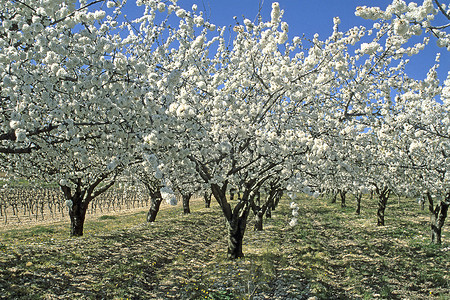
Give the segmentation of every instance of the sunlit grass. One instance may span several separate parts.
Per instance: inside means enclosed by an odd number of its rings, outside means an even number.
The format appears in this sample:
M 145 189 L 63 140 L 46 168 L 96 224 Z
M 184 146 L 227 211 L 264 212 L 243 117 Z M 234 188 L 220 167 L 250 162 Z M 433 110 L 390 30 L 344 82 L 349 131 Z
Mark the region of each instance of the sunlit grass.
M 291 213 L 286 199 L 273 214 L 273 218 L 265 220 L 263 233 L 252 231 L 254 220 L 250 219 L 244 241 L 244 258 L 230 262 L 226 257 L 226 235 L 224 221 L 216 204 L 210 209 L 204 209 L 202 201 L 192 202 L 191 215 L 183 215 L 181 207 L 164 207 L 154 224 L 145 223 L 146 211 L 93 218 L 86 221 L 84 237 L 70 239 L 68 223 L 63 223 L 19 229 L 0 231 L 0 294 L 13 299 L 47 298 L 128 299 L 251 299 L 256 296 L 281 299 L 291 297 L 305 298 L 316 296 L 320 299 L 350 299 L 403 299 L 444 299 L 450 292 L 450 251 L 445 251 L 449 245 L 450 235 L 444 226 L 443 246 L 429 245 L 428 212 L 418 210 L 410 200 L 402 199 L 400 203 L 392 202 L 386 212 L 386 227 L 376 227 L 375 200 L 364 199 L 361 216 L 355 215 L 349 199 L 347 208 L 340 208 L 339 204 L 330 204 L 327 200 L 304 197 L 298 201 L 300 208 L 299 224 L 293 228 L 288 225 Z

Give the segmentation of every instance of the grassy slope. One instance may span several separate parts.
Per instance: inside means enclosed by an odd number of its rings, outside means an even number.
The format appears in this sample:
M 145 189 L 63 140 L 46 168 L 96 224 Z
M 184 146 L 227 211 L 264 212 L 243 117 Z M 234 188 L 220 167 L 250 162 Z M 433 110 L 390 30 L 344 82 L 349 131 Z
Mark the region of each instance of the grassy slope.
M 386 213 L 386 227 L 376 227 L 374 201 L 364 200 L 362 216 L 355 216 L 351 207 L 343 209 L 322 199 L 304 198 L 299 200 L 301 216 L 298 226 L 291 228 L 287 225 L 290 215 L 286 199 L 274 214 L 273 219 L 265 221 L 265 232 L 253 232 L 250 222 L 244 241 L 245 258 L 232 262 L 226 260 L 225 228 L 218 206 L 204 210 L 201 202 L 193 203 L 191 216 L 182 216 L 180 207 L 163 209 L 154 225 L 145 224 L 145 211 L 125 215 L 104 217 L 87 221 L 84 238 L 67 238 L 68 224 L 59 224 L 4 231 L 0 231 L 0 299 L 72 299 L 76 298 L 97 299 L 168 299 L 265 299 L 307 298 L 314 295 L 321 299 L 450 299 L 450 237 L 448 225 L 444 228 L 443 247 L 429 246 L 427 212 L 421 212 L 411 200 L 402 199 L 399 207 L 392 199 Z

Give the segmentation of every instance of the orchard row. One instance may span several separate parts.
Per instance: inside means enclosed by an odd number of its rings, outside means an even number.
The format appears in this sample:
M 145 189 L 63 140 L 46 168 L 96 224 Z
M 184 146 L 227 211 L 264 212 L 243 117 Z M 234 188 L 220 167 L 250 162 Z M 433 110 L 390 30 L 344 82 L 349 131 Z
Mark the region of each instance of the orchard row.
M 433 241 L 439 242 L 450 199 L 450 74 L 442 84 L 438 79 L 439 72 L 449 72 L 439 67 L 439 54 L 422 81 L 405 72 L 409 60 L 419 60 L 431 43 L 437 43 L 447 55 L 450 45 L 448 29 L 449 10 L 437 1 L 427 0 L 420 4 L 395 0 L 384 9 L 373 7 L 357 7 L 354 14 L 373 21 L 371 28 L 357 26 L 340 31 L 340 19 L 335 17 L 331 36 L 323 40 L 317 35 L 290 36 L 288 23 L 282 21 L 283 11 L 278 3 L 273 3 L 270 18 L 262 15 L 254 21 L 245 18 L 228 27 L 219 27 L 208 21 L 195 4 L 190 11 L 177 5 L 176 1 L 137 1 L 142 7 L 142 16 L 131 22 L 123 17 L 121 1 L 13 1 L 1 0 L 0 5 L 0 98 L 0 168 L 10 176 L 58 183 L 68 204 L 72 236 L 82 236 L 85 215 L 90 203 L 125 176 L 146 185 L 156 211 L 162 198 L 173 203 L 175 191 L 187 198 L 194 193 L 212 193 L 225 217 L 229 237 L 228 252 L 230 259 L 242 256 L 242 241 L 250 212 L 262 216 L 282 192 L 318 193 L 339 189 L 356 194 L 375 193 L 379 200 L 379 225 L 383 224 L 384 208 L 391 193 L 428 199 L 432 215 Z M 231 190 L 240 190 L 238 201 L 230 201 Z

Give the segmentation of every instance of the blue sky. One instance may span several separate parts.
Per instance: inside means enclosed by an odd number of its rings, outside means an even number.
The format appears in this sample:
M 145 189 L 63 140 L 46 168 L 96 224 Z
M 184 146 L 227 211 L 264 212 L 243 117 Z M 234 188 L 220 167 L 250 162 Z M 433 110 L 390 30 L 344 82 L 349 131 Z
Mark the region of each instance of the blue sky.
M 393 1 L 383 0 L 277 0 L 284 12 L 283 20 L 289 24 L 289 37 L 306 35 L 306 37 L 311 37 L 317 32 L 320 39 L 325 39 L 331 34 L 333 25 L 333 17 L 339 16 L 341 20 L 340 30 L 344 31 L 356 25 L 362 25 L 368 27 L 372 27 L 372 21 L 365 20 L 354 15 L 355 8 L 358 6 L 378 6 L 384 9 Z M 270 16 L 271 6 L 273 1 L 265 0 L 179 0 L 178 5 L 189 10 L 195 2 L 198 6 L 198 10 L 203 10 L 211 22 L 219 26 L 235 25 L 233 18 L 235 15 L 242 24 L 243 17 L 254 20 L 257 15 L 259 8 L 261 2 L 263 20 L 269 20 Z M 450 69 L 450 52 L 443 48 L 436 47 L 436 39 L 432 37 L 427 51 L 418 58 L 412 59 L 410 64 L 407 69 L 410 74 L 417 79 L 422 79 L 426 76 L 426 72 L 434 63 L 436 52 L 441 52 L 441 61 L 439 71 L 439 77 L 441 81 L 447 77 L 447 74 Z M 134 6 L 135 0 L 128 0 L 127 10 L 124 12 L 130 17 L 136 16 L 137 8 Z M 442 24 L 445 24 L 445 18 L 440 18 Z M 418 4 L 422 4 L 422 0 L 417 0 Z

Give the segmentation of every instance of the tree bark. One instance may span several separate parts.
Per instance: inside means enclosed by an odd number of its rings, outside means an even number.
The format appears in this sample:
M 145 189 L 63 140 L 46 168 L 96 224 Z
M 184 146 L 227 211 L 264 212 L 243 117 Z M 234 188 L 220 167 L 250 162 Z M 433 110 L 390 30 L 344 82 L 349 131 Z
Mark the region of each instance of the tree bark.
M 269 205 L 266 211 L 266 218 L 271 218 L 272 216 L 272 207 L 270 206 Z
M 385 211 L 387 203 L 390 193 L 390 189 L 386 187 L 381 190 L 376 187 L 376 192 L 378 196 L 378 201 L 377 220 L 377 226 L 384 226 L 385 224 Z
M 348 193 L 344 190 L 339 190 L 339 192 L 341 200 L 341 208 L 345 208 L 346 206 L 346 193 Z
M 205 208 L 210 208 L 211 200 L 212 195 L 211 192 L 207 191 L 205 191 L 204 194 Z
M 362 195 L 361 193 L 357 193 L 356 196 L 356 209 L 355 213 L 358 215 L 360 215 L 361 209 L 361 201 Z
M 283 191 L 282 190 L 278 190 L 276 194 L 272 208 L 272 210 L 275 210 L 277 207 L 283 195 Z
M 192 193 L 185 193 L 187 194 L 182 194 L 183 212 L 185 214 L 190 214 L 190 204 L 189 202 L 192 195 Z
M 336 203 L 337 199 L 337 196 L 338 192 L 334 190 L 332 190 L 332 195 L 331 202 L 332 204 Z
M 260 209 L 255 215 L 255 219 L 254 230 L 257 231 L 263 231 L 263 219 L 264 213 L 262 209 Z
M 82 236 L 83 232 L 85 217 L 88 205 L 83 199 L 84 193 L 80 193 L 76 192 L 70 200 L 72 201 L 72 205 L 69 209 L 69 214 L 71 222 L 70 227 L 70 235 L 76 237 Z
M 244 233 L 245 233 L 250 207 L 248 202 L 249 198 L 249 191 L 244 191 L 243 196 L 233 209 L 231 207 L 226 198 L 227 183 L 225 183 L 221 186 L 215 184 L 211 184 L 211 189 L 214 196 L 221 208 L 226 221 L 227 231 L 227 240 L 228 242 L 227 255 L 229 259 L 235 259 L 244 256 L 242 249 Z
M 278 194 L 278 190 L 276 188 L 272 188 L 267 196 L 265 203 L 261 206 L 260 207 L 261 201 L 260 195 L 259 191 L 255 193 L 255 197 L 251 197 L 250 200 L 250 205 L 255 216 L 255 220 L 254 229 L 256 231 L 262 231 L 263 229 L 263 218 L 266 213 L 269 212 L 268 215 L 271 216 L 270 210 L 274 205 L 275 198 L 276 198 Z
M 234 200 L 235 192 L 236 194 L 236 189 L 235 188 L 231 188 L 229 194 L 230 192 L 230 200 L 233 201 Z
M 90 202 L 99 195 L 105 192 L 114 185 L 115 180 L 112 180 L 107 184 L 96 190 L 96 189 L 108 176 L 108 174 L 104 174 L 91 184 L 87 186 L 83 187 L 82 180 L 81 178 L 78 178 L 76 182 L 76 187 L 73 189 L 67 186 L 60 186 L 62 190 L 66 200 L 69 200 L 69 214 L 71 222 L 71 236 L 82 236 L 86 212 Z
M 162 200 L 162 197 L 159 189 L 150 194 L 151 201 L 151 205 L 147 215 L 147 222 L 154 222 L 159 211 Z
M 442 228 L 448 213 L 450 194 L 446 197 L 446 201 L 442 200 L 438 202 L 440 203 L 434 207 L 433 199 L 429 191 L 426 195 L 428 200 L 429 206 L 430 215 L 431 237 L 431 242 L 434 244 L 442 244 Z
M 232 219 L 227 222 L 228 236 L 228 251 L 227 251 L 229 259 L 236 259 L 244 256 L 242 249 L 243 243 L 243 239 L 247 225 L 247 221 L 249 213 L 249 206 L 245 203 L 241 208 L 239 204 L 235 208 L 233 214 Z
M 261 195 L 259 191 L 255 191 L 254 200 L 257 206 L 260 206 L 261 204 Z

